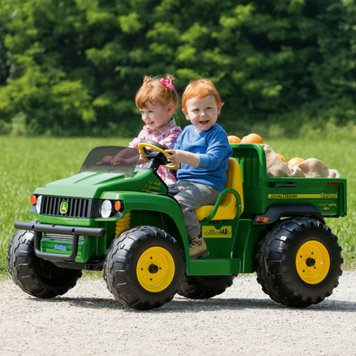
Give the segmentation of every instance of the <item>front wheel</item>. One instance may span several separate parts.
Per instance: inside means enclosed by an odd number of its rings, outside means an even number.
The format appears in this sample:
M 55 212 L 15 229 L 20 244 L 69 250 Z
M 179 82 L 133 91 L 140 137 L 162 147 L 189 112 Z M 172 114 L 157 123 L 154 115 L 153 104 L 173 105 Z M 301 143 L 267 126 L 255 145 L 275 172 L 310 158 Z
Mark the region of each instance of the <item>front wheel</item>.
M 28 294 L 36 297 L 45 299 L 54 297 L 65 294 L 67 291 L 75 286 L 77 281 L 81 276 L 81 271 L 77 270 L 60 268 L 56 266 L 52 263 L 39 258 L 35 255 L 34 248 L 34 235 L 32 231 L 17 231 L 14 235 L 8 247 L 7 260 L 8 270 L 14 281 L 22 290 Z
M 159 307 L 168 302 L 173 298 L 182 280 L 184 271 L 184 263 L 182 251 L 177 241 L 171 236 L 164 231 L 158 228 L 149 226 L 143 226 L 124 232 L 118 239 L 114 239 L 104 265 L 104 278 L 110 291 L 121 304 L 137 309 L 146 310 Z
M 262 286 L 263 291 L 268 294 L 275 301 L 291 307 L 304 307 L 321 302 L 332 293 L 333 289 L 337 286 L 339 277 L 342 273 L 341 267 L 343 260 L 341 254 L 341 248 L 338 243 L 337 238 L 325 224 L 313 218 L 294 218 L 283 221 L 267 234 L 264 239 L 259 245 L 257 255 L 257 280 Z

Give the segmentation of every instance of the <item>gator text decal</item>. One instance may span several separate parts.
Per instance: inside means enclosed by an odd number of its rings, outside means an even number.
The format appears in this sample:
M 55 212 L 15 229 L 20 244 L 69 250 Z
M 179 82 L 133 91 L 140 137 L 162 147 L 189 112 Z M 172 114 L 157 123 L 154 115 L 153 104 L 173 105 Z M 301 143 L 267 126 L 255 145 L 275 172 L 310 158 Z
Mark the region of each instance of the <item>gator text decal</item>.
M 230 226 L 223 226 L 219 229 L 218 229 L 213 226 L 203 226 L 202 229 L 202 234 L 204 238 L 231 238 L 232 236 L 232 227 Z
M 318 194 L 268 194 L 268 199 L 337 199 L 338 197 L 338 193 L 322 193 Z

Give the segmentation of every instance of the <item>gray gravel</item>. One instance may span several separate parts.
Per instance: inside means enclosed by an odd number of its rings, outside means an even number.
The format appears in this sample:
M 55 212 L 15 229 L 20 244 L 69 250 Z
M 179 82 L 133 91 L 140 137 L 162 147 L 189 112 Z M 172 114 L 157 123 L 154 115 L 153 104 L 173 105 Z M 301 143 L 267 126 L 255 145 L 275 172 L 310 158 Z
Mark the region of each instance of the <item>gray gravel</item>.
M 0 355 L 184 355 L 348 355 L 356 355 L 356 271 L 344 273 L 340 279 L 340 284 L 334 291 L 333 295 L 320 304 L 301 310 L 290 309 L 276 304 L 263 293 L 254 274 L 237 276 L 232 286 L 224 293 L 209 300 L 195 301 L 176 296 L 173 301 L 156 310 L 141 312 L 121 308 L 108 291 L 102 279 L 81 279 L 76 287 L 63 296 L 50 300 L 42 300 L 31 297 L 24 293 L 10 280 L 0 281 Z

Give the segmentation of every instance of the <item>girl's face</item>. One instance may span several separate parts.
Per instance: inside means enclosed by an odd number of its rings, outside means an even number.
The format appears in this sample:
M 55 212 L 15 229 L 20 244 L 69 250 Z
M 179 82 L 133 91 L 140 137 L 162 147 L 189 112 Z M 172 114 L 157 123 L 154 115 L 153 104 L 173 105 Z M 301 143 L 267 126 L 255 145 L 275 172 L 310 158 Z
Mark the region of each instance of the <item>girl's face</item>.
M 186 101 L 186 107 L 182 110 L 188 120 L 195 126 L 198 131 L 206 131 L 210 129 L 216 122 L 220 113 L 220 108 L 218 108 L 216 101 L 213 95 L 209 95 L 202 98 L 191 98 Z
M 154 103 L 146 103 L 144 108 L 140 108 L 141 117 L 145 125 L 147 125 L 151 130 L 155 130 L 160 128 L 166 125 L 171 119 L 173 112 L 173 104 L 163 105 L 158 103 L 152 104 Z

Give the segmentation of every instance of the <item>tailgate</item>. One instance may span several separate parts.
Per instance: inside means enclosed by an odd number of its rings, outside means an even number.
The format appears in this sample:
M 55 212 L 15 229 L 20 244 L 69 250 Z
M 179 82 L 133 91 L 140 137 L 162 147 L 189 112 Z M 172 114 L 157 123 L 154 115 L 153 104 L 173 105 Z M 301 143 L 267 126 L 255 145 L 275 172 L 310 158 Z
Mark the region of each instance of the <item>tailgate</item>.
M 266 193 L 269 206 L 275 204 L 312 204 L 317 208 L 324 217 L 334 217 L 345 216 L 347 212 L 346 193 L 346 179 L 314 178 L 296 178 L 292 179 L 288 178 L 281 178 L 277 179 L 271 179 L 268 185 Z

